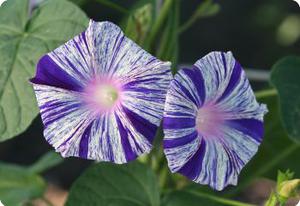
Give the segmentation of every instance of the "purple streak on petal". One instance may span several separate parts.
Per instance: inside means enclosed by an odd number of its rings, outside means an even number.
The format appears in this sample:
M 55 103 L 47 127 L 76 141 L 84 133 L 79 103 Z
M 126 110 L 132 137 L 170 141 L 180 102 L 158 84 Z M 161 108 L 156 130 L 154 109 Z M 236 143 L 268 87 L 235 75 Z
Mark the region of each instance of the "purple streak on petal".
M 47 112 L 49 112 L 50 113 L 46 115 L 49 116 L 54 116 L 56 117 L 48 121 L 44 121 L 43 124 L 44 122 L 44 127 L 46 128 L 51 124 L 61 118 L 65 116 L 66 113 L 71 113 L 71 112 L 76 110 L 77 109 L 83 104 L 79 103 L 76 103 L 78 104 L 72 104 L 64 107 L 63 111 L 61 110 L 59 110 L 55 112 L 51 112 L 51 109 L 55 109 L 55 106 L 54 108 L 50 108 L 50 107 L 46 110 L 42 112 L 41 111 L 41 116 L 42 115 Z
M 151 143 L 153 142 L 155 135 L 157 127 L 156 125 L 152 124 L 152 123 L 136 114 L 127 108 L 123 106 L 123 109 L 129 120 L 132 124 L 133 127 L 140 133 Z
M 124 36 L 122 31 L 120 29 L 120 31 L 113 47 L 113 51 L 114 51 L 110 64 L 109 68 L 112 69 L 112 65 L 115 63 L 115 59 L 120 50 L 121 45 L 122 43 L 125 38 L 125 36 Z M 119 61 L 122 61 L 123 58 L 121 57 Z M 114 72 L 116 68 L 113 68 Z
M 224 71 L 226 77 L 227 74 L 227 70 L 228 71 L 226 59 L 224 52 L 221 52 L 222 60 L 225 72 Z
M 177 129 L 190 128 L 195 127 L 195 118 L 180 118 L 164 117 L 163 120 L 163 125 L 164 129 Z
M 158 78 L 153 78 L 145 79 L 137 80 L 129 82 L 122 87 L 123 89 L 130 90 L 134 90 L 139 88 L 133 88 L 139 84 L 149 82 L 157 80 L 155 81 L 157 81 L 161 79 L 162 78 L 156 77 Z
M 42 57 L 38 63 L 37 68 L 36 76 L 32 79 L 30 80 L 32 83 L 45 85 L 52 86 L 69 90 L 76 91 L 82 91 L 83 89 L 79 82 L 78 81 L 67 73 L 60 67 L 47 55 L 46 55 Z
M 151 57 L 151 59 L 145 64 L 148 65 L 154 62 L 156 59 L 155 57 Z
M 121 121 L 117 115 L 115 115 L 115 116 L 117 123 L 121 139 L 121 141 L 125 155 L 127 162 L 132 160 L 136 159 L 137 155 L 132 149 L 131 145 L 128 138 L 129 134 L 128 136 L 129 131 L 125 128 L 121 122 Z
M 183 69 L 183 71 L 192 81 L 195 85 L 197 92 L 197 93 L 200 98 L 201 99 L 196 102 L 199 102 L 197 106 L 200 107 L 203 105 L 205 98 L 205 89 L 203 76 L 200 70 L 195 66 L 194 65 L 192 69 Z
M 171 87 L 175 87 L 174 88 L 178 87 L 188 98 L 188 100 L 192 101 L 194 104 L 198 106 L 199 104 L 198 100 L 195 99 L 191 94 L 186 87 L 182 85 L 182 83 L 175 79 L 173 79 L 171 83 Z M 182 78 L 183 80 L 185 79 L 183 78 Z M 172 86 L 175 85 L 177 86 Z
M 230 80 L 227 86 L 227 87 L 222 95 L 217 101 L 218 102 L 222 101 L 225 98 L 232 92 L 240 80 L 240 79 L 242 72 L 242 68 L 240 64 L 236 61 L 235 62 L 235 63 L 231 76 Z
M 69 104 L 69 102 L 62 102 L 54 101 L 50 101 L 44 104 L 39 107 L 41 110 L 46 108 L 50 108 L 50 107 L 54 108 L 62 106 Z
M 227 184 L 228 180 L 228 178 L 232 172 L 233 169 L 236 170 L 235 163 L 236 162 L 230 150 L 228 149 L 230 148 L 227 148 L 226 144 L 221 141 L 220 141 L 222 145 L 225 152 L 226 153 L 229 160 L 229 161 L 226 163 L 230 165 L 226 168 L 229 168 L 226 170 L 225 181 L 225 185 Z
M 93 125 L 93 121 L 92 123 L 90 123 L 88 127 L 85 130 L 82 135 L 79 145 L 79 157 L 87 159 L 86 158 L 88 157 L 88 153 L 89 141 L 91 133 L 91 129 Z
M 237 119 L 235 120 L 226 120 L 225 124 L 245 134 L 250 136 L 258 142 L 261 142 L 264 132 L 263 123 L 260 121 L 256 119 Z
M 73 137 L 78 131 L 83 124 L 84 126 L 84 122 L 83 121 L 72 134 L 70 137 L 63 142 L 61 142 L 63 143 L 56 148 L 59 149 L 60 147 L 64 147 Z
M 97 128 L 100 128 L 100 125 L 102 125 L 101 127 L 102 129 L 100 133 L 103 136 L 98 137 L 99 139 L 99 143 L 101 146 L 106 145 L 103 147 L 107 147 L 107 150 L 104 151 L 105 155 L 105 161 L 110 161 L 114 162 L 114 156 L 113 149 L 111 145 L 110 139 L 108 135 L 109 135 L 109 132 L 106 131 L 109 131 L 109 126 L 107 118 L 104 118 L 100 120 L 97 120 Z M 107 142 L 103 142 L 106 141 L 107 139 Z
M 86 36 L 85 32 L 82 32 L 81 35 L 81 37 L 83 40 L 89 54 L 91 53 L 90 50 L 89 46 L 88 45 Z
M 179 117 L 180 118 L 181 118 L 184 117 L 182 118 L 189 116 L 192 118 L 196 118 L 190 114 L 181 112 L 168 112 L 168 114 Z M 188 107 L 187 109 L 189 109 Z
M 131 91 L 140 92 L 144 94 L 150 94 L 155 93 L 162 92 L 161 90 L 157 89 L 151 89 L 140 87 L 132 88 L 134 87 L 127 86 L 124 88 L 123 86 L 122 88 L 127 91 Z
M 206 150 L 206 143 L 204 139 L 202 139 L 201 142 L 199 149 L 197 151 L 188 161 L 178 172 L 189 178 L 193 180 L 199 175 L 202 169 L 202 164 L 203 160 Z
M 69 57 L 65 57 L 65 59 L 69 65 L 73 70 L 80 78 L 81 80 L 85 80 L 85 77 L 83 75 L 76 67 L 68 58 Z M 79 62 L 80 66 L 82 66 L 81 62 L 80 64 Z
M 83 54 L 82 50 L 78 44 L 76 40 L 72 41 L 74 42 L 76 48 L 79 52 L 82 57 L 82 58 L 84 61 L 86 65 L 86 67 L 89 67 L 90 63 L 88 63 L 86 59 L 84 54 Z M 79 36 L 79 41 L 82 41 L 81 38 L 85 38 L 85 37 L 84 33 L 86 32 L 81 32 L 83 33 Z M 81 62 L 77 61 L 80 65 L 82 65 Z M 86 45 L 87 50 L 88 50 L 88 46 Z M 83 65 L 82 67 L 84 68 Z
M 170 139 L 164 140 L 164 147 L 165 149 L 170 148 L 179 147 L 177 146 L 185 145 L 194 140 L 198 137 L 198 134 L 195 130 L 194 132 L 190 134 L 183 137 L 178 138 L 174 139 Z

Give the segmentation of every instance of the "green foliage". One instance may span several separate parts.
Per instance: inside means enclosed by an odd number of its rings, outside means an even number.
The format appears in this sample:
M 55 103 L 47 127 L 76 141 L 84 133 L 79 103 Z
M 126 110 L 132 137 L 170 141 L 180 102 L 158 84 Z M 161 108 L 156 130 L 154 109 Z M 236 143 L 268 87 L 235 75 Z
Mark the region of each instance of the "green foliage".
M 275 191 L 272 192 L 269 198 L 265 204 L 265 206 L 275 206 L 279 204 L 280 206 L 284 206 L 289 198 L 294 197 L 297 195 L 297 188 L 299 188 L 300 186 L 300 179 L 292 179 L 294 175 L 294 173 L 288 170 L 284 173 L 280 171 L 278 173 L 276 191 Z
M 164 197 L 162 203 L 163 201 L 162 206 L 201 206 L 199 205 L 208 206 L 226 206 L 224 205 L 233 206 L 253 206 L 255 205 L 239 202 L 240 201 L 231 200 L 224 198 L 217 194 L 211 194 L 202 192 L 197 189 L 193 188 L 195 189 L 188 189 L 175 191 L 168 194 Z
M 145 39 L 148 34 L 150 29 L 153 22 L 153 12 L 154 8 L 152 3 L 146 3 L 140 7 L 133 9 L 130 14 L 126 23 L 125 34 L 131 39 L 136 42 L 140 45 L 143 45 Z
M 181 26 L 179 31 L 180 33 L 185 31 L 191 26 L 198 20 L 202 18 L 210 17 L 216 15 L 220 10 L 220 5 L 213 0 L 205 0 L 200 3 L 195 11 L 191 17 Z
M 44 171 L 61 163 L 63 159 L 54 152 L 48 152 L 43 156 L 35 163 L 28 167 L 19 166 L 11 164 L 0 162 L 0 199 L 5 205 L 12 206 L 22 205 L 26 202 L 35 198 L 38 198 L 42 196 L 44 192 L 46 187 L 46 183 L 43 179 L 38 173 L 40 173 Z
M 86 15 L 72 3 L 64 0 L 56 0 L 46 1 L 30 15 L 29 9 L 29 0 L 8 0 L 0 7 L 0 101 L 0 141 L 4 141 L 17 135 L 25 130 L 36 116 L 38 111 L 35 101 L 35 97 L 31 86 L 28 81 L 34 75 L 36 63 L 41 56 L 65 42 L 77 34 L 84 30 L 88 22 Z
M 145 46 L 146 50 L 147 50 L 151 51 L 154 45 L 153 43 L 154 43 L 158 34 L 160 29 L 161 29 L 165 22 L 170 11 L 170 9 L 174 1 L 175 0 L 168 0 L 164 1 L 159 14 L 155 20 L 146 41 Z
M 281 172 L 279 169 L 277 177 L 277 185 L 279 185 L 285 181 L 290 180 L 293 178 L 294 174 L 294 172 L 292 172 L 289 170 L 285 171 L 287 172 Z
M 28 172 L 25 168 L 19 166 L 2 163 L 0 163 L 0 198 L 4 205 L 20 205 L 28 200 L 42 196 L 46 186 L 46 184 L 43 179 L 39 176 L 33 173 Z
M 300 143 L 300 83 L 299 79 L 300 75 L 300 57 L 286 57 L 274 65 L 272 69 L 271 77 L 271 81 L 277 89 L 280 101 L 280 112 L 283 124 L 290 138 L 296 142 Z
M 153 172 L 146 166 L 137 162 L 133 162 L 126 165 L 117 165 L 109 163 L 102 163 L 93 165 L 82 175 L 76 180 L 71 189 L 66 206 L 92 205 L 103 206 L 111 205 L 118 206 L 140 206 L 144 205 L 151 206 L 159 206 L 159 191 L 156 178 Z
M 178 32 L 179 26 L 179 12 L 180 4 L 179 6 L 180 1 L 178 0 L 174 0 L 173 5 L 172 3 L 171 11 L 169 14 L 166 27 L 165 27 L 158 52 L 158 57 L 162 59 L 163 60 L 167 60 L 172 62 L 172 68 L 173 74 L 175 74 L 177 70 L 178 57 L 179 49 L 179 30 Z
M 196 10 L 195 15 L 198 17 L 196 18 L 207 17 L 214 16 L 216 14 L 220 11 L 220 5 L 213 0 L 206 0 L 202 2 L 204 3 L 199 4 L 199 5 Z
M 165 196 L 162 202 L 162 206 L 197 206 L 201 205 L 210 206 L 223 206 L 224 204 L 206 198 L 206 195 L 202 196 L 197 194 L 197 191 L 177 191 L 169 193 Z
M 186 206 L 184 205 L 193 206 L 203 205 L 208 206 L 220 206 L 224 205 L 239 206 L 251 206 L 251 205 L 238 202 L 219 197 L 216 195 L 200 192 L 198 189 L 192 188 L 172 192 L 165 194 L 159 194 L 159 190 L 155 176 L 150 168 L 136 161 L 125 165 L 117 165 L 109 163 L 102 163 L 94 165 L 87 169 L 84 173 L 73 185 L 68 198 L 67 205 L 74 206 L 89 205 L 108 206 L 106 205 L 123 206 L 160 206 Z
M 118 4 L 113 2 L 114 1 L 108 0 L 94 0 L 104 5 L 120 12 L 126 14 L 129 12 L 128 10 L 122 7 Z
M 28 168 L 28 171 L 32 173 L 41 173 L 46 170 L 55 166 L 63 162 L 63 158 L 57 153 L 53 151 L 50 151 L 43 156 L 35 163 Z

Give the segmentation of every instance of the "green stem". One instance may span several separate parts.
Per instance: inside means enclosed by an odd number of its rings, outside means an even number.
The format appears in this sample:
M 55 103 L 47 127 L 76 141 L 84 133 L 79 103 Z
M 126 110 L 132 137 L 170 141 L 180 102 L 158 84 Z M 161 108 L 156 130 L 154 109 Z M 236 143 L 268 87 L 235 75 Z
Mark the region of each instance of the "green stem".
M 258 171 L 254 173 L 254 176 L 260 176 L 264 174 L 274 167 L 275 166 L 280 162 L 287 158 L 287 157 L 298 149 L 300 148 L 300 145 L 296 144 L 293 144 L 283 150 L 280 154 L 264 165 L 265 166 L 260 168 L 262 169 L 256 170 Z
M 209 199 L 213 201 L 221 203 L 226 205 L 235 206 L 255 206 L 255 205 L 244 203 L 238 201 L 226 199 L 225 198 L 217 197 L 217 196 L 204 193 L 192 191 L 187 191 L 187 192 L 200 197 L 203 198 Z
M 165 21 L 167 17 L 169 11 L 173 2 L 173 0 L 165 0 L 158 17 L 153 26 L 153 27 L 150 32 L 148 39 L 146 43 L 146 49 L 148 49 L 149 50 L 158 32 Z
M 185 31 L 193 25 L 197 20 L 201 18 L 208 17 L 215 14 L 215 13 L 219 11 L 220 8 L 218 4 L 215 4 L 213 0 L 204 0 L 206 1 L 202 1 L 202 2 L 198 7 L 193 14 L 179 29 L 179 34 L 180 34 Z
M 276 206 L 277 204 L 277 198 L 275 193 L 273 192 L 272 192 L 269 198 L 265 204 L 263 205 L 266 206 Z
M 159 184 L 161 189 L 164 190 L 167 184 L 168 176 L 169 175 L 168 172 L 168 167 L 165 166 L 165 168 L 164 166 L 160 172 L 159 177 Z
M 269 90 L 264 90 L 257 92 L 255 92 L 256 99 L 257 98 L 262 98 L 270 96 L 274 96 L 277 95 L 277 90 L 275 89 L 267 89 Z
M 117 4 L 109 0 L 95 0 L 98 2 L 106 6 L 111 8 L 124 14 L 128 14 L 129 13 L 129 9 L 128 11 L 126 8 L 124 8 Z
M 190 27 L 198 20 L 199 16 L 197 12 L 195 12 L 184 24 L 179 27 L 179 34 L 183 33 L 185 31 Z

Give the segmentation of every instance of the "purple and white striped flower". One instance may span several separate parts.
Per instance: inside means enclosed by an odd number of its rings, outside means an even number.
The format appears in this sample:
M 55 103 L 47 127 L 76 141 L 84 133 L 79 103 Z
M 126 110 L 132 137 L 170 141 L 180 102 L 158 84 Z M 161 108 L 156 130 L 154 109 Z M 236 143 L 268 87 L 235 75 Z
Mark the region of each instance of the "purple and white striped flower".
M 237 185 L 238 175 L 243 167 L 253 156 L 256 152 L 262 140 L 263 132 L 263 117 L 267 110 L 266 106 L 258 104 L 249 83 L 241 66 L 234 58 L 231 52 L 226 53 L 220 52 L 212 52 L 203 58 L 197 61 L 193 67 L 181 69 L 171 82 L 167 95 L 163 120 L 163 124 L 165 136 L 164 141 L 164 149 L 168 162 L 169 167 L 172 172 L 177 172 L 200 184 L 207 184 L 217 190 L 223 190 L 228 184 Z
M 109 22 L 98 22 L 91 21 L 87 30 L 53 51 L 42 57 L 38 63 L 36 75 L 32 80 L 44 126 L 44 135 L 47 141 L 64 157 L 73 156 L 101 161 L 109 161 L 117 163 L 125 163 L 136 158 L 143 153 L 148 153 L 151 149 L 154 136 L 162 118 L 166 94 L 172 76 L 170 70 L 170 63 L 160 61 L 145 51 L 125 36 L 119 27 Z

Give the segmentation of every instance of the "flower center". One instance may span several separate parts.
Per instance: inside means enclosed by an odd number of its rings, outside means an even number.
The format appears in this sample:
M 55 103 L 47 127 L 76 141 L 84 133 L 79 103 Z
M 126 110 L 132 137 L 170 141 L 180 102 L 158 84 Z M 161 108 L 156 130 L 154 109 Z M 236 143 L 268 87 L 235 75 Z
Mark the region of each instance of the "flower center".
M 119 94 L 117 89 L 110 85 L 101 85 L 96 88 L 93 95 L 94 95 L 94 97 L 95 103 L 99 104 L 99 106 L 107 108 L 111 108 L 115 103 L 118 99 Z
M 86 103 L 90 106 L 91 109 L 97 113 L 101 113 L 113 110 L 118 103 L 120 102 L 121 98 L 121 88 L 117 82 L 110 79 L 99 78 L 91 82 L 87 87 L 85 93 L 85 99 Z
M 219 111 L 215 108 L 211 106 L 207 105 L 208 106 L 204 106 L 198 110 L 197 116 L 196 119 L 196 128 L 198 132 L 199 133 L 205 136 L 212 136 L 217 135 L 222 122 L 223 122 L 223 118 L 221 112 Z

